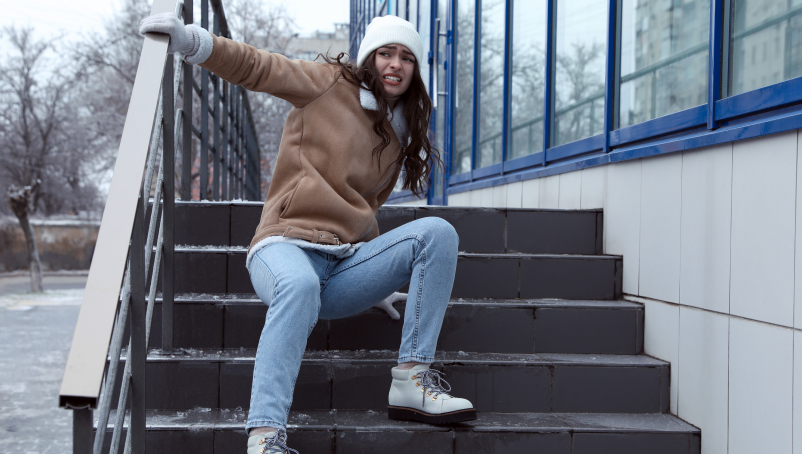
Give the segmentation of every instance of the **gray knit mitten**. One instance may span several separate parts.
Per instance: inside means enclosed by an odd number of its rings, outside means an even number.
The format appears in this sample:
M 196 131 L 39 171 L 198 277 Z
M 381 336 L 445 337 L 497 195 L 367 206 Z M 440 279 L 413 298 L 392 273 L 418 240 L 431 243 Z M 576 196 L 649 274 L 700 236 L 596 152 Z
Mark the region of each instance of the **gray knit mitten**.
M 167 53 L 178 53 L 186 57 L 186 61 L 193 64 L 203 63 L 211 54 L 212 46 L 212 38 L 208 31 L 194 24 L 185 25 L 174 13 L 166 12 L 146 17 L 140 21 L 140 33 L 144 34 L 149 32 L 166 34 L 171 35 Z

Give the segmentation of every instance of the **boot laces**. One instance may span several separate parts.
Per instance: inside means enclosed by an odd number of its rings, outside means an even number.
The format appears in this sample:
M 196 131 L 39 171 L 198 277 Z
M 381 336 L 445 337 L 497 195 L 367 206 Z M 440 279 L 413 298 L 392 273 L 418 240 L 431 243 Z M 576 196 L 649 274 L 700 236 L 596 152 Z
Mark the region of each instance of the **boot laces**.
M 286 444 L 286 434 L 282 431 L 276 430 L 272 436 L 265 436 L 260 442 L 260 444 L 264 443 L 265 445 L 260 452 L 262 454 L 269 454 L 275 451 L 269 448 L 280 448 L 282 454 L 288 454 L 292 453 L 299 454 L 299 451 L 289 448 Z
M 448 395 L 451 390 L 450 384 L 441 377 L 441 374 L 445 376 L 445 373 L 434 369 L 428 369 L 418 373 L 418 377 L 424 392 L 422 394 L 422 406 L 424 406 L 426 398 L 429 393 L 425 391 L 430 388 L 430 392 L 434 394 L 433 399 L 441 394 Z

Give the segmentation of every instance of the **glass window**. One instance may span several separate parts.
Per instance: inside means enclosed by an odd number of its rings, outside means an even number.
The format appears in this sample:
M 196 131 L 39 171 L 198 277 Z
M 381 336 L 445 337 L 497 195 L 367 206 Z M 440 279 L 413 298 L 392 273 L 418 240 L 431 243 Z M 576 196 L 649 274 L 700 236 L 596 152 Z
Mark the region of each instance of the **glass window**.
M 711 0 L 622 0 L 621 72 L 619 127 L 628 126 L 707 103 L 708 73 L 709 13 Z
M 481 5 L 480 88 L 479 99 L 480 104 L 479 121 L 479 134 L 477 150 L 476 168 L 485 167 L 502 161 L 502 139 L 504 63 L 505 5 L 504 0 L 482 0 Z
M 796 77 L 802 76 L 802 0 L 732 0 L 731 57 L 730 77 L 728 86 L 730 96 L 760 88 Z
M 441 93 L 445 93 L 446 72 L 444 68 L 446 59 L 446 25 L 447 1 L 441 0 L 437 2 L 437 16 L 440 20 L 439 31 L 441 36 L 434 36 L 438 41 L 437 48 L 438 52 L 436 72 L 433 76 L 437 78 L 437 90 Z M 435 131 L 435 145 L 437 149 L 441 151 L 441 159 L 445 151 L 445 115 L 447 98 L 437 93 L 433 93 L 433 97 L 438 97 L 438 107 L 435 113 L 436 120 Z M 433 197 L 438 198 L 443 196 L 444 173 L 442 168 L 438 166 L 433 178 L 434 186 Z
M 604 105 L 607 22 L 607 0 L 558 0 L 557 7 L 556 50 L 555 70 L 554 131 L 553 145 L 560 145 L 602 133 L 604 129 L 603 113 Z
M 454 130 L 452 160 L 452 175 L 460 174 L 471 170 L 473 119 L 473 90 L 475 19 L 475 0 L 457 0 L 457 12 L 455 20 L 456 56 L 455 86 L 454 113 Z
M 543 124 L 545 60 L 545 47 L 547 12 L 545 2 L 534 2 L 530 0 L 515 0 L 513 7 L 513 26 L 511 90 L 511 128 L 510 147 L 507 154 L 507 160 L 524 156 L 541 151 L 543 147 Z
M 420 0 L 419 5 L 419 11 L 418 16 L 419 20 L 418 25 L 418 31 L 421 37 L 423 44 L 422 60 L 420 63 L 422 77 L 428 91 L 430 88 L 430 67 L 428 57 L 430 51 L 431 43 L 430 17 L 431 15 L 431 0 Z

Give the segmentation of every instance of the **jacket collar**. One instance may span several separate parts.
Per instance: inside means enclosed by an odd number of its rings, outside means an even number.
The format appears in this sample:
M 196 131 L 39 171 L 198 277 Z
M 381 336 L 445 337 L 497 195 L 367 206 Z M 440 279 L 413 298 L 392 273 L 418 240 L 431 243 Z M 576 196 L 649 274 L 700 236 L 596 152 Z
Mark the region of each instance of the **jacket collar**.
M 403 112 L 404 107 L 403 100 L 396 103 L 395 107 L 390 113 L 388 108 L 388 115 L 392 129 L 402 145 L 409 143 L 410 135 L 407 122 Z M 373 93 L 364 86 L 360 87 L 360 103 L 364 109 L 369 110 L 378 111 L 378 103 Z

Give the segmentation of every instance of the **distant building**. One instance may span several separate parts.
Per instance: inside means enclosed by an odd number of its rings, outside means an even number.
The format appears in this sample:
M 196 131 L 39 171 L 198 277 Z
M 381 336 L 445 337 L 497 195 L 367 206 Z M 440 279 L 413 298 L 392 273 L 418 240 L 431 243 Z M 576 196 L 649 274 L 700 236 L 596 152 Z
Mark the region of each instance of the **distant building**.
M 315 31 L 311 36 L 305 37 L 299 36 L 292 40 L 288 46 L 286 51 L 286 55 L 291 58 L 313 61 L 321 54 L 334 58 L 341 52 L 348 52 L 349 34 L 349 24 L 345 23 L 336 23 L 334 32 Z

